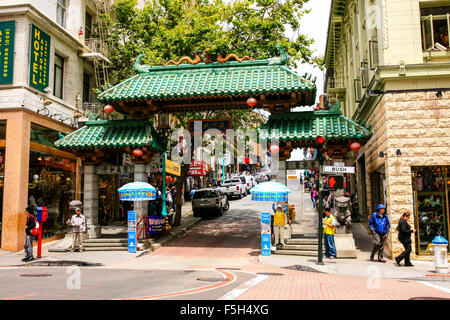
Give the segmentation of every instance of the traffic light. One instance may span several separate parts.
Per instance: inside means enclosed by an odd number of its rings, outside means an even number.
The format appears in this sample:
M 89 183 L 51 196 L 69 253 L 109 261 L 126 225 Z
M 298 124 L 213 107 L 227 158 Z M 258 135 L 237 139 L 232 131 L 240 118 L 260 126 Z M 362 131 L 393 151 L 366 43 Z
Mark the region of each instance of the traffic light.
M 319 136 L 316 138 L 317 156 L 317 160 L 322 161 L 326 160 L 325 159 L 325 138 L 321 136 Z
M 343 189 L 344 189 L 344 177 L 342 176 L 330 176 L 328 180 L 328 189 L 332 190 Z

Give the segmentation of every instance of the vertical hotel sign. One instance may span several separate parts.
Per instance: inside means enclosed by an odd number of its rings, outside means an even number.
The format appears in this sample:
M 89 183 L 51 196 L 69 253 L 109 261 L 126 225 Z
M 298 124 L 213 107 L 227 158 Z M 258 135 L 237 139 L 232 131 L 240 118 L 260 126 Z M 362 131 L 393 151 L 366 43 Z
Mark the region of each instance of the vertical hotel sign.
M 0 84 L 12 84 L 13 82 L 14 51 L 15 27 L 15 21 L 7 21 L 5 22 L 0 22 L 0 61 L 1 65 L 0 80 Z
M 33 24 L 31 29 L 30 64 L 30 72 L 29 85 L 41 91 L 42 91 L 49 86 L 49 82 L 50 44 L 50 36 L 35 26 Z

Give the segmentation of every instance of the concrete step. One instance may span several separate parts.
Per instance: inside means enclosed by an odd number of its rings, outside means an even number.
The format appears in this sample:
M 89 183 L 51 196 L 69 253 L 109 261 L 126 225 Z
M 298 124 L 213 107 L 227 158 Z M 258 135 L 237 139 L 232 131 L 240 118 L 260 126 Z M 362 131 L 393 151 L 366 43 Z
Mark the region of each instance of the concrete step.
M 128 251 L 128 248 L 126 247 L 91 247 L 85 247 L 83 246 L 84 251 Z
M 295 238 L 293 239 L 285 239 L 285 243 L 289 245 L 317 245 L 318 243 L 318 239 L 313 239 L 299 238 Z
M 87 239 L 82 242 L 86 243 L 127 243 L 128 241 L 127 239 L 121 238 L 96 238 L 92 239 Z
M 277 249 L 274 253 L 274 254 L 287 255 L 307 256 L 312 256 L 317 257 L 318 255 L 317 251 L 307 251 L 289 250 L 281 250 Z
M 128 243 L 126 242 L 124 243 L 118 242 L 98 243 L 100 242 L 92 243 L 88 243 L 84 242 L 83 245 L 83 247 L 128 247 Z
M 300 245 L 296 245 L 286 244 L 288 245 L 280 246 L 280 249 L 284 250 L 288 250 L 305 251 L 318 251 L 318 246 L 313 244 L 311 245 L 303 245 L 305 244 Z

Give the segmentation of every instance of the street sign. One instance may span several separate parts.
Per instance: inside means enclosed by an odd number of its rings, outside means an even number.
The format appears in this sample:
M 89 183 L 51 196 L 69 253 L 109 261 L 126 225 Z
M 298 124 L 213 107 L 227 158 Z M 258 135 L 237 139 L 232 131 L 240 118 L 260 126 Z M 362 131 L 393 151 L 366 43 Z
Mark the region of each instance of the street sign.
M 14 53 L 15 31 L 15 21 L 4 21 L 0 23 L 0 84 L 11 84 L 13 81 Z
M 262 213 L 261 216 L 261 255 L 264 256 L 270 256 L 271 254 L 271 217 L 270 213 Z
M 355 174 L 355 167 L 351 167 L 335 166 L 324 166 L 323 169 L 323 173 L 340 173 Z
M 128 252 L 131 253 L 136 253 L 137 242 L 136 235 L 136 212 L 134 211 L 128 211 Z

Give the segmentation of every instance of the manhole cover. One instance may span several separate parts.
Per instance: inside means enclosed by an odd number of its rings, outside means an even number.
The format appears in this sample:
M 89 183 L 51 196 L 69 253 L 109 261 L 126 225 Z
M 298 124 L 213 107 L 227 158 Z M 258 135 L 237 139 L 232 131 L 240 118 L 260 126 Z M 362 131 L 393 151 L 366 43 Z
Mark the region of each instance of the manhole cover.
M 53 276 L 52 274 L 22 274 L 21 277 L 48 277 Z
M 285 275 L 280 273 L 264 272 L 259 272 L 261 273 L 257 273 L 255 274 L 260 275 L 275 276 L 283 276 Z
M 211 282 L 217 282 L 228 281 L 231 279 L 223 278 L 197 278 L 196 280 L 200 281 Z
M 443 298 L 437 297 L 414 297 L 407 300 L 447 300 L 445 301 L 450 300 L 450 299 Z
M 310 272 L 320 273 L 324 273 L 324 272 L 316 270 L 316 269 L 306 266 L 298 265 L 292 265 L 294 266 L 283 267 L 286 269 L 299 271 Z

